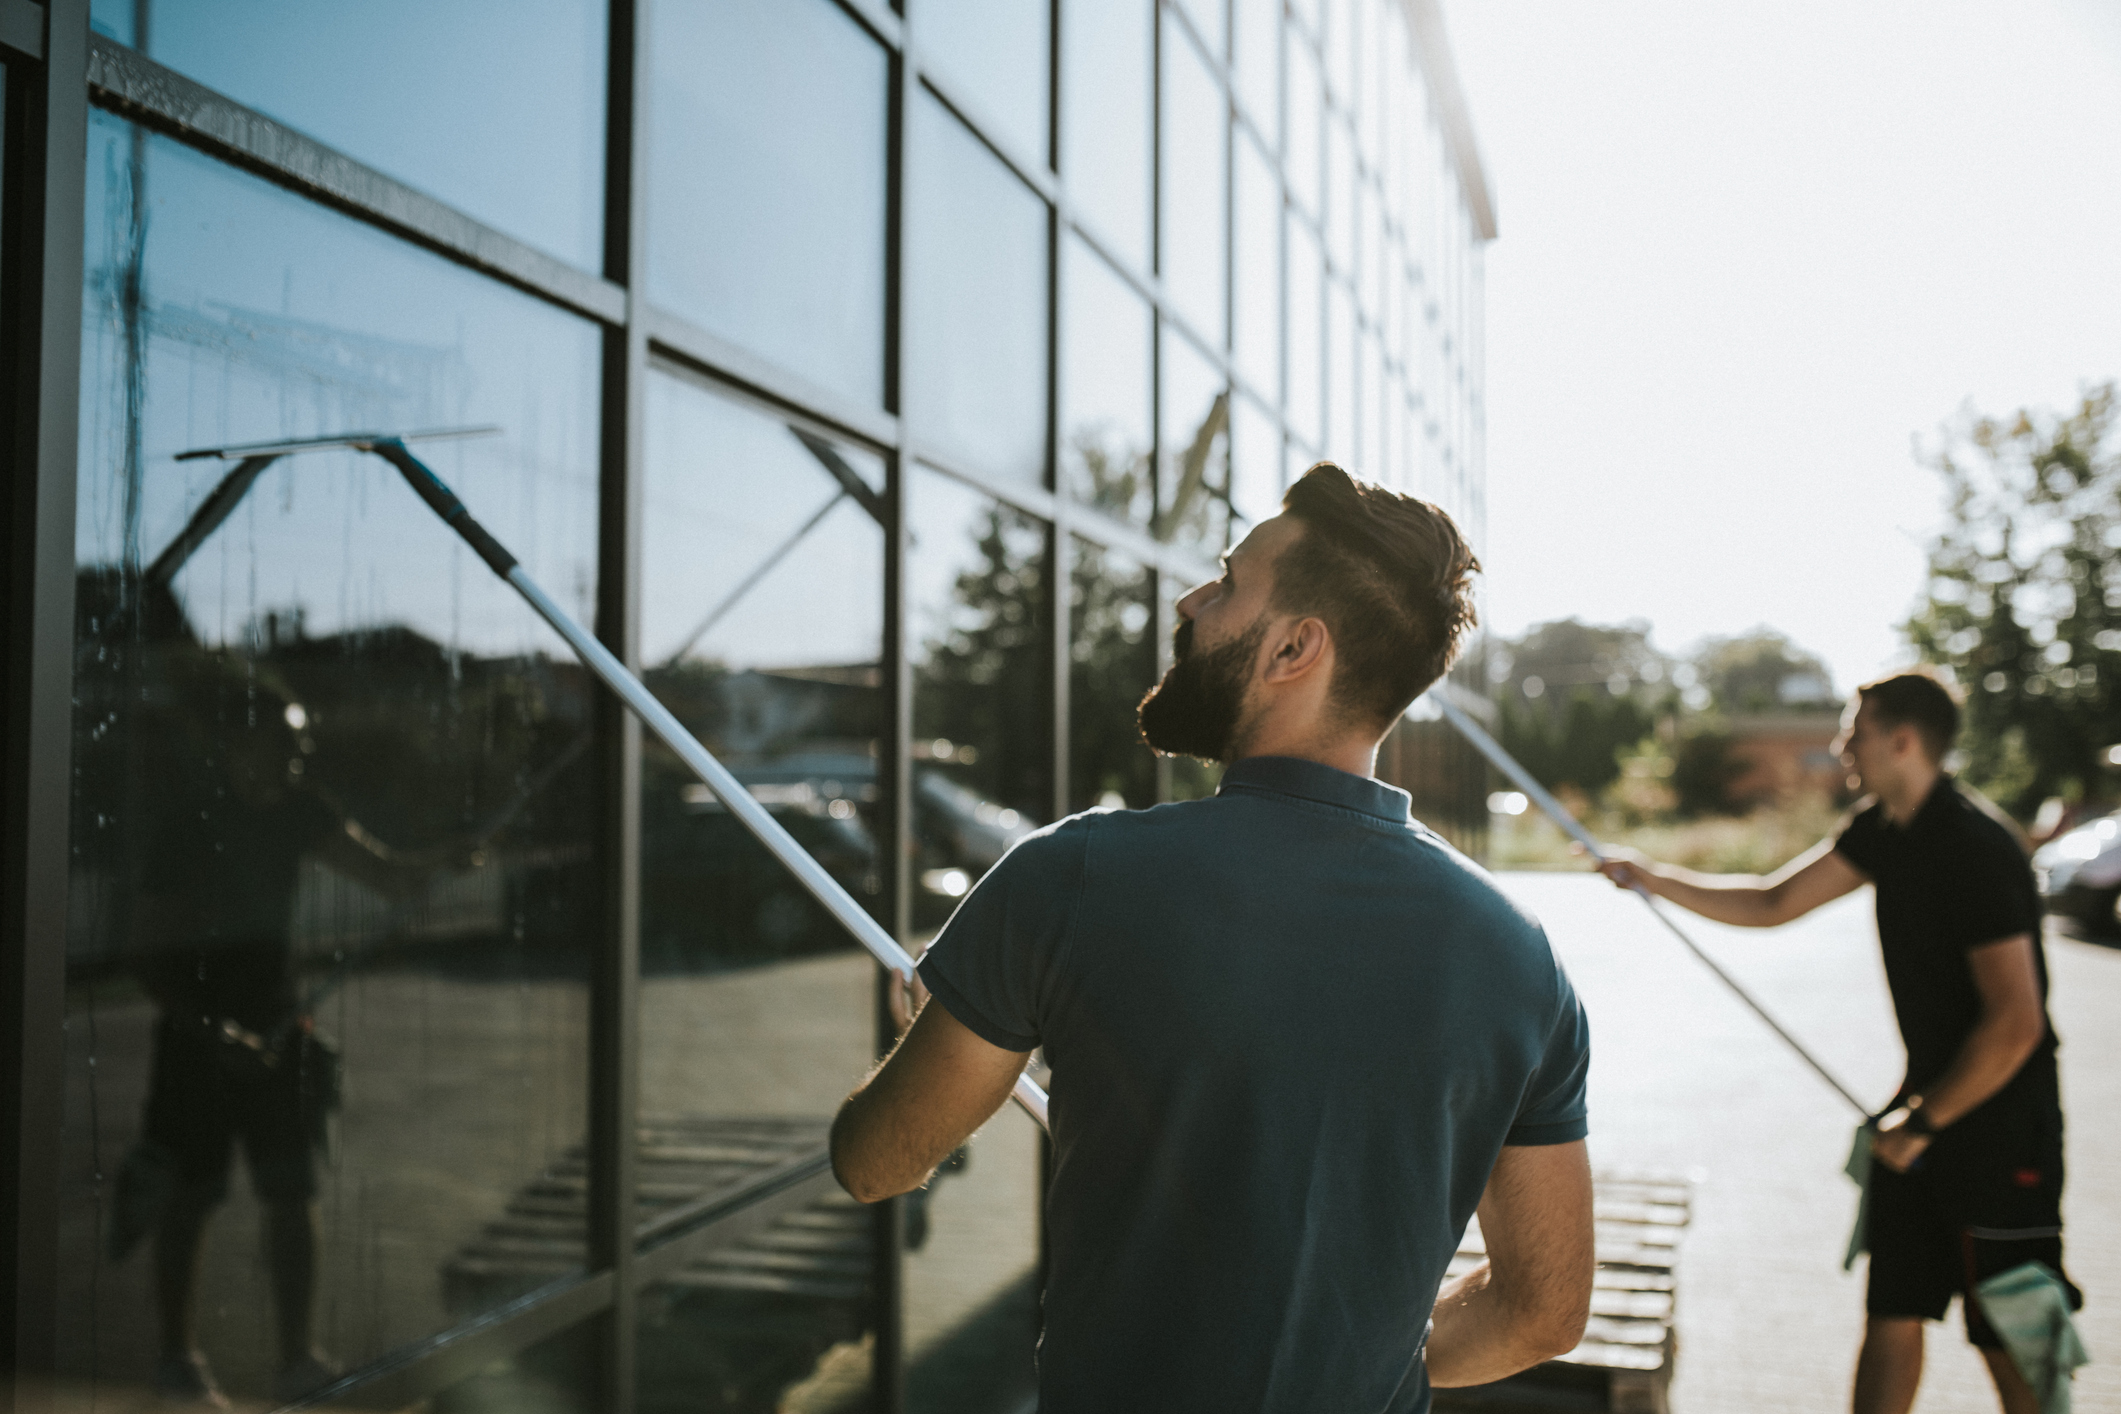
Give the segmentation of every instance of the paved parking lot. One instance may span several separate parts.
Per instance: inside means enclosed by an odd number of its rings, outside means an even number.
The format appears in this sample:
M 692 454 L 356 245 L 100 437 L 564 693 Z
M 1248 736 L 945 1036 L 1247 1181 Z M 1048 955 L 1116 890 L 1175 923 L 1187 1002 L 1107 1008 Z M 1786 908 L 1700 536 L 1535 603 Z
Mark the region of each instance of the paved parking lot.
M 1697 1179 L 1695 1219 L 1680 1261 L 1679 1356 L 1672 1403 L 1678 1414 L 1763 1414 L 1844 1409 L 1860 1330 L 1863 1275 L 1838 1266 L 1854 1210 L 1854 1190 L 1840 1172 L 1854 1122 L 1846 1107 L 1647 915 L 1640 902 L 1592 876 L 1505 874 L 1503 887 L 1541 916 L 1589 1008 L 1593 1020 L 1592 1155 L 1597 1165 L 1688 1172 Z M 2090 1299 L 2079 1324 L 2096 1362 L 2078 1376 L 2077 1411 L 2121 1411 L 2121 1135 L 2114 1127 L 2121 1076 L 2121 951 L 2052 936 L 2048 942 L 2069 1129 L 2068 1264 Z M 1896 1085 L 1902 1060 L 1872 930 L 1868 889 L 1787 928 L 1758 934 L 1688 919 L 1689 929 L 1859 1094 L 1882 1103 Z M 1996 1408 L 1985 1374 L 1953 1318 L 1932 1332 L 1930 1364 L 1916 1414 L 1959 1414 Z

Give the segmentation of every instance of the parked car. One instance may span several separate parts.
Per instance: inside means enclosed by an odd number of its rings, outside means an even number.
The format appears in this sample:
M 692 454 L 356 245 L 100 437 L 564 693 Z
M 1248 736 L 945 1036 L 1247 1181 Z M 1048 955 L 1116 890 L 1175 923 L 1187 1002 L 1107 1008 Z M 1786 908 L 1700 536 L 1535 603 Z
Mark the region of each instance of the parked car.
M 2069 920 L 2091 933 L 2121 936 L 2121 916 L 2117 916 L 2117 906 L 2121 906 L 2121 811 L 2083 822 L 2041 846 L 2032 859 L 2045 910 Z

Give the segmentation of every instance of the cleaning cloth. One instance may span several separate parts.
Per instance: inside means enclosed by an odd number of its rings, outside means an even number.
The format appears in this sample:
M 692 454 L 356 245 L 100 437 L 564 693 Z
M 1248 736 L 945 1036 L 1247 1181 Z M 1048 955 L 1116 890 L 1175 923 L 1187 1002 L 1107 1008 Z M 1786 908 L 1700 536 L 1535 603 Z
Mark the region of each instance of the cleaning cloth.
M 1856 1217 L 1849 1239 L 1844 1261 L 1844 1271 L 1850 1270 L 1858 1256 L 1867 1250 L 1867 1223 L 1871 1194 L 1870 1179 L 1874 1162 L 1873 1143 L 1877 1131 L 1875 1120 L 1867 1120 L 1855 1130 L 1854 1142 L 1843 1172 L 1858 1185 L 1859 1195 Z
M 2070 1414 L 2072 1373 L 2090 1360 L 2071 1318 L 2068 1291 L 2057 1274 L 2042 1262 L 2027 1262 L 1980 1281 L 1975 1290 L 1991 1325 L 2000 1336 L 2011 1359 L 2039 1399 L 2042 1414 Z

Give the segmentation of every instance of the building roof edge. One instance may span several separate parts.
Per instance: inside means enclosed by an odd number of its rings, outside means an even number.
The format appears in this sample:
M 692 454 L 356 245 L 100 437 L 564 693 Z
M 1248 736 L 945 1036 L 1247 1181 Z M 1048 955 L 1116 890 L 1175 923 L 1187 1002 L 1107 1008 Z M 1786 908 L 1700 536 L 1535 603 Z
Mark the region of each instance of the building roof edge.
M 1494 240 L 1498 233 L 1494 198 L 1477 145 L 1466 97 L 1452 56 L 1438 0 L 1401 0 L 1415 41 L 1415 57 L 1438 105 L 1440 118 L 1464 195 L 1482 239 Z

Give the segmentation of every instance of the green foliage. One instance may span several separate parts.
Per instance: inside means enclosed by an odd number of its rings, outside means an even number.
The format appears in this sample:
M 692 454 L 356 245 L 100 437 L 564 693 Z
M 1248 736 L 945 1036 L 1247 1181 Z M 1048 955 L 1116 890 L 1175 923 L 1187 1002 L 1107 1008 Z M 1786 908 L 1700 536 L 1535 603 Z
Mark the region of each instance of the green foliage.
M 1620 776 L 1620 753 L 1642 739 L 1652 726 L 1649 712 L 1628 696 L 1615 697 L 1600 687 L 1572 689 L 1564 701 L 1553 706 L 1504 697 L 1499 707 L 1499 734 L 1502 745 L 1541 782 L 1551 788 L 1571 784 L 1587 794 L 1601 790 Z
M 1713 719 L 1697 719 L 1678 735 L 1672 755 L 1671 784 L 1680 816 L 1688 818 L 1729 812 L 1726 790 L 1742 768 L 1732 754 L 1733 738 L 1720 722 Z
M 1692 661 L 1701 685 L 1707 689 L 1713 706 L 1724 713 L 1756 715 L 1797 710 L 1814 710 L 1834 704 L 1831 676 L 1822 659 L 1799 648 L 1779 631 L 1763 626 L 1734 637 L 1709 639 L 1696 651 Z
M 2045 797 L 2107 793 L 2100 753 L 2121 738 L 2121 715 L 2114 694 L 2121 667 L 2121 451 L 2115 441 L 2116 389 L 2112 383 L 2086 391 L 2078 410 L 2067 416 L 2026 410 L 2004 420 L 1968 415 L 1949 428 L 1930 460 L 1948 492 L 1946 526 L 1930 548 L 1927 598 L 1903 630 L 1924 661 L 1947 667 L 1968 692 L 1961 741 L 1967 778 L 2012 813 L 2028 817 Z

